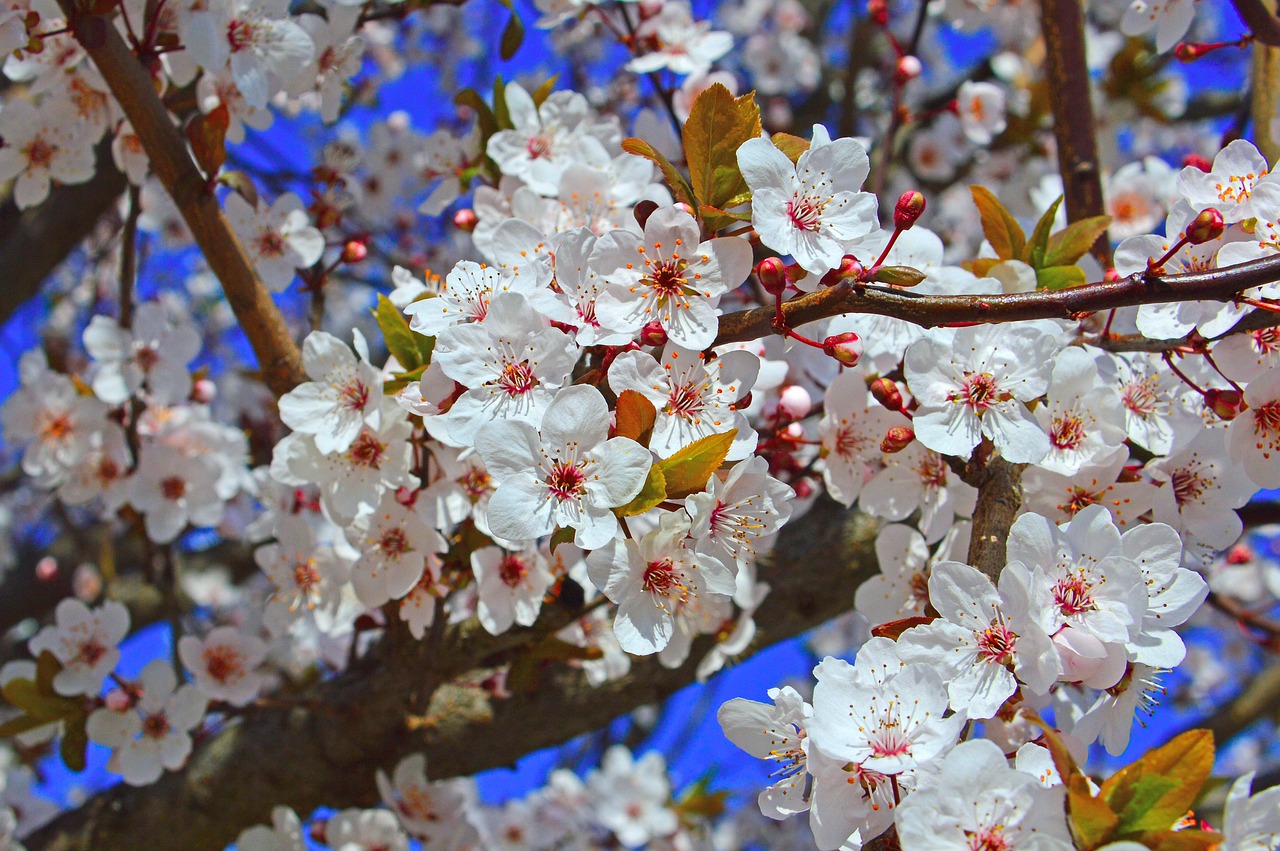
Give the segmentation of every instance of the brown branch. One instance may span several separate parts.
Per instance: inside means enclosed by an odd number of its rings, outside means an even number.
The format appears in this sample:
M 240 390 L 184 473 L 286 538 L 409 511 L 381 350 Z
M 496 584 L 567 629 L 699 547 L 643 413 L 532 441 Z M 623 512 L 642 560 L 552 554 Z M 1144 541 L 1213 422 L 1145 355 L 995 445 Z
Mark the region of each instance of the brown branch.
M 1258 0 L 1230 0 L 1241 20 L 1246 24 L 1256 40 L 1268 45 L 1280 46 L 1280 20 Z
M 579 672 L 565 668 L 549 669 L 535 691 L 490 705 L 473 689 L 449 685 L 437 691 L 424 719 L 407 710 L 429 692 L 425 674 L 429 663 L 444 676 L 455 676 L 564 623 L 565 612 L 551 607 L 535 627 L 492 638 L 472 624 L 436 648 L 421 642 L 386 641 L 354 669 L 311 689 L 290 707 L 261 710 L 226 728 L 197 750 L 187 768 L 145 788 L 114 787 L 28 838 L 24 844 L 33 851 L 132 851 L 145 835 L 149 851 L 199 851 L 221 849 L 246 826 L 269 821 L 271 806 L 284 803 L 306 814 L 319 805 L 358 806 L 375 802 L 374 771 L 391 768 L 404 755 L 425 750 L 433 778 L 461 775 L 508 764 L 531 750 L 565 741 L 646 704 L 657 702 L 694 680 L 694 668 L 709 639 L 700 640 L 684 667 L 667 671 L 653 659 L 637 660 L 627 677 L 595 688 Z M 776 556 L 763 564 L 761 574 L 774 588 L 756 617 L 763 641 L 771 644 L 807 630 L 849 609 L 857 585 L 874 572 L 875 522 L 824 500 L 781 532 Z
M 1225 269 L 1174 275 L 1153 275 L 1139 272 L 1116 281 L 1093 283 L 1063 290 L 1008 294 L 974 295 L 923 295 L 907 290 L 845 282 L 783 303 L 783 311 L 790 328 L 847 313 L 875 314 L 902 319 L 927 328 L 956 324 L 995 323 L 1039 319 L 1078 319 L 1088 313 L 1143 304 L 1202 300 L 1230 301 L 1241 291 L 1280 280 L 1280 254 Z M 753 340 L 772 334 L 774 311 L 770 308 L 756 308 L 723 315 L 714 345 Z
M 129 119 L 151 161 L 152 167 L 178 208 L 214 274 L 219 278 L 229 303 L 255 351 L 264 380 L 278 396 L 303 380 L 300 353 L 285 323 L 221 209 L 209 185 L 189 155 L 185 141 L 156 92 L 150 76 L 120 36 L 110 18 L 77 11 L 74 0 L 58 0 L 79 32 L 92 32 L 98 37 L 81 40 L 83 45 Z
M 1023 493 L 1021 479 L 1025 464 L 1014 464 L 998 456 L 990 458 L 978 472 L 964 477 L 967 483 L 978 488 L 978 495 L 972 519 L 972 532 L 966 560 L 996 584 L 1007 562 L 1006 548 L 1009 531 L 1021 506 Z
M 1086 56 L 1083 13 L 1079 0 L 1041 0 L 1041 28 L 1045 43 L 1045 71 L 1057 145 L 1059 168 L 1063 181 L 1067 216 L 1070 221 L 1101 215 L 1105 211 L 1090 89 L 1090 79 Z M 1092 251 L 1106 269 L 1112 266 L 1110 242 L 1105 232 L 1094 244 Z

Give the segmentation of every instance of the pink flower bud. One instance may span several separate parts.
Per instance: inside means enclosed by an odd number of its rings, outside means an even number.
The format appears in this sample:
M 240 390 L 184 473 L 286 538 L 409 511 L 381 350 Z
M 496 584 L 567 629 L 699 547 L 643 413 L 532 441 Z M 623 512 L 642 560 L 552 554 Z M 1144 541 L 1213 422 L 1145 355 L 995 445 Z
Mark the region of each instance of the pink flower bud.
M 344 263 L 352 264 L 361 262 L 368 256 L 368 249 L 366 245 L 363 241 L 353 239 L 349 241 L 344 245 L 340 260 Z
M 778 409 L 779 415 L 794 420 L 799 420 L 808 415 L 812 408 L 811 396 L 806 389 L 798 385 L 790 385 L 783 388 L 780 394 Z
M 696 216 L 695 210 L 688 204 L 684 202 L 677 202 L 674 206 L 679 209 L 692 216 Z
M 894 225 L 897 230 L 907 230 L 914 226 L 926 208 L 926 198 L 921 192 L 914 190 L 909 190 L 901 195 L 895 204 L 894 215 Z
M 844 255 L 838 267 L 826 273 L 822 278 L 820 282 L 822 286 L 831 287 L 845 280 L 860 280 L 865 270 L 862 264 L 852 255 Z
M 1175 56 L 1181 62 L 1186 63 L 1194 61 L 1204 55 L 1207 51 L 1204 45 L 1186 42 L 1179 42 L 1175 48 Z
M 1226 556 L 1227 563 L 1233 565 L 1241 565 L 1251 563 L 1255 556 L 1251 548 L 1245 544 L 1237 544 L 1230 549 Z
M 1184 167 L 1193 167 L 1205 172 L 1212 172 L 1212 163 L 1205 157 L 1199 154 L 1193 153 L 1187 155 L 1183 161 Z
M 35 569 L 35 573 L 37 580 L 44 582 L 48 582 L 57 578 L 58 574 L 58 565 L 56 560 L 51 556 L 45 556 L 38 560 Z
M 787 267 L 779 258 L 769 257 L 761 261 L 756 268 L 756 274 L 763 288 L 770 294 L 776 296 L 784 292 L 790 282 L 787 272 Z
M 1186 232 L 1188 241 L 1195 246 L 1221 237 L 1225 229 L 1224 219 L 1220 211 L 1213 208 L 1209 208 L 1200 212 L 1188 226 Z
M 402 486 L 397 489 L 395 496 L 396 501 L 402 505 L 408 507 L 412 507 L 416 502 L 419 490 L 406 486 Z
M 780 436 L 791 441 L 802 441 L 805 437 L 804 427 L 797 423 L 793 422 L 780 431 Z
M 643 345 L 660 347 L 665 345 L 668 339 L 668 334 L 659 321 L 654 320 L 647 323 L 642 327 L 640 334 L 640 340 Z
M 905 403 L 901 392 L 896 383 L 890 379 L 881 377 L 871 382 L 869 389 L 874 398 L 884 407 L 892 411 L 902 411 Z
M 83 601 L 88 602 L 98 599 L 103 589 L 103 577 L 96 566 L 87 562 L 79 565 L 75 570 L 72 577 L 72 591 L 77 598 Z
M 1233 389 L 1226 389 L 1210 388 L 1205 393 L 1205 401 L 1209 408 L 1220 418 L 1224 420 L 1232 420 L 1245 410 L 1247 406 L 1240 391 Z
M 863 349 L 860 338 L 855 332 L 846 332 L 838 335 L 828 336 L 823 343 L 823 351 L 843 365 L 850 367 L 856 366 L 860 359 Z
M 888 455 L 904 450 L 916 437 L 912 428 L 905 426 L 895 426 L 888 429 L 881 443 L 881 451 Z
M 1119 281 L 1122 277 L 1118 271 L 1114 268 L 1108 268 L 1103 276 L 1105 282 L 1114 282 Z
M 868 14 L 875 23 L 880 26 L 885 26 L 888 22 L 888 11 L 887 0 L 869 0 L 867 8 Z
M 207 378 L 199 378 L 192 383 L 191 400 L 197 403 L 206 404 L 212 403 L 217 398 L 217 388 L 213 381 Z
M 746 410 L 751 406 L 753 399 L 753 394 L 748 392 L 729 407 L 733 410 Z
M 813 488 L 808 480 L 802 479 L 793 483 L 793 489 L 797 498 L 802 500 L 811 496 L 813 492 Z
M 464 208 L 456 212 L 453 219 L 454 225 L 461 230 L 469 233 L 474 231 L 478 225 L 479 221 L 478 217 L 474 210 L 469 208 Z
M 898 59 L 895 71 L 895 81 L 901 84 L 916 78 L 923 72 L 922 64 L 917 57 L 910 55 L 905 55 Z

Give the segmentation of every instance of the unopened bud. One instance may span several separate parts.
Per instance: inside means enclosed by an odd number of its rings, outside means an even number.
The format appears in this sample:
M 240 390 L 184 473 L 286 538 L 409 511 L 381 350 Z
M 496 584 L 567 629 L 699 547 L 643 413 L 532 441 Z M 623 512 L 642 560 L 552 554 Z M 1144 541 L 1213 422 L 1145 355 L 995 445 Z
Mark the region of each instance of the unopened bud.
M 850 367 L 856 366 L 860 359 L 863 347 L 859 336 L 853 332 L 847 332 L 827 337 L 823 343 L 823 349 L 826 354 L 834 358 L 843 365 Z
M 1188 242 L 1194 245 L 1202 244 L 1221 237 L 1225 229 L 1225 224 L 1221 212 L 1213 208 L 1207 208 L 1199 213 L 1196 217 L 1188 226 L 1186 232 Z
M 478 217 L 474 210 L 469 208 L 464 208 L 456 212 L 453 219 L 454 225 L 459 229 L 469 233 L 474 231 L 478 225 L 479 221 Z
M 780 258 L 770 257 L 761 261 L 756 268 L 756 274 L 763 288 L 771 295 L 777 296 L 785 291 L 789 283 L 786 266 Z
M 659 206 L 657 203 L 651 200 L 646 199 L 638 202 L 633 209 L 633 213 L 634 217 L 642 229 L 645 226 L 651 214 L 657 210 Z
M 790 385 L 782 389 L 778 404 L 779 415 L 794 420 L 799 420 L 808 415 L 812 408 L 812 401 L 809 393 L 804 387 L 797 385 Z
M 914 430 L 907 426 L 894 426 L 887 430 L 886 434 L 881 443 L 881 451 L 888 455 L 901 451 L 911 444 L 915 437 Z
M 792 483 L 796 498 L 804 500 L 813 494 L 813 487 L 806 479 L 802 479 Z
M 51 581 L 57 577 L 58 573 L 58 565 L 56 560 L 51 556 L 45 556 L 38 560 L 35 570 L 36 579 L 42 582 Z
M 867 8 L 868 14 L 873 21 L 880 26 L 885 26 L 888 22 L 888 11 L 887 0 L 869 0 Z
M 1237 417 L 1246 407 L 1242 393 L 1234 389 L 1227 389 L 1211 388 L 1205 391 L 1205 401 L 1209 408 L 1221 419 L 1229 421 Z
M 872 280 L 898 287 L 912 287 L 918 285 L 926 279 L 926 275 L 916 268 L 909 266 L 882 266 L 876 270 Z
M 678 202 L 673 205 L 691 216 L 695 216 L 695 211 L 693 207 L 684 202 Z
M 824 275 L 820 282 L 824 286 L 828 287 L 833 286 L 845 280 L 859 280 L 865 271 L 863 265 L 852 255 L 845 255 L 838 266 Z
M 780 431 L 780 436 L 791 441 L 800 441 L 805 439 L 805 431 L 801 424 L 793 422 Z
M 1108 269 L 1107 269 L 1103 276 L 1105 282 L 1115 282 L 1120 280 L 1123 276 L 1113 267 Z
M 905 55 L 898 59 L 895 71 L 895 81 L 900 84 L 905 83 L 919 76 L 923 72 L 922 64 L 917 57 L 910 55 Z
M 1175 56 L 1180 62 L 1187 63 L 1194 61 L 1204 55 L 1207 51 L 1204 45 L 1186 42 L 1179 42 L 1175 48 Z
M 903 410 L 904 402 L 901 391 L 893 380 L 881 377 L 871 382 L 869 388 L 872 395 L 882 406 L 890 410 L 899 412 Z
M 1227 563 L 1233 565 L 1241 565 L 1251 563 L 1254 559 L 1254 552 L 1247 544 L 1237 544 L 1230 549 L 1226 556 Z
M 400 486 L 395 493 L 395 500 L 404 507 L 411 507 L 415 504 L 419 492 L 416 488 L 412 488 L 405 486 Z
M 86 562 L 78 566 L 73 573 L 72 582 L 72 592 L 79 599 L 86 602 L 90 602 L 97 599 L 101 595 L 103 588 L 103 577 L 96 566 Z
M 654 320 L 647 323 L 643 326 L 640 332 L 640 340 L 643 345 L 650 346 L 660 347 L 665 345 L 668 339 L 668 334 L 659 321 Z
M 359 240 L 351 240 L 344 244 L 340 260 L 344 263 L 352 264 L 361 262 L 368 256 L 368 249 L 365 243 Z
M 754 397 L 752 393 L 748 392 L 730 406 L 732 410 L 746 410 L 751 406 Z
M 1196 153 L 1191 153 L 1186 156 L 1183 161 L 1184 167 L 1193 167 L 1205 172 L 1212 172 L 1212 163 L 1205 157 Z
M 901 195 L 895 204 L 894 213 L 894 225 L 897 230 L 907 230 L 914 226 L 926 208 L 926 198 L 921 192 L 914 190 L 909 190 Z
M 213 381 L 207 378 L 199 378 L 192 383 L 191 401 L 202 404 L 209 404 L 213 402 L 217 395 L 217 388 Z

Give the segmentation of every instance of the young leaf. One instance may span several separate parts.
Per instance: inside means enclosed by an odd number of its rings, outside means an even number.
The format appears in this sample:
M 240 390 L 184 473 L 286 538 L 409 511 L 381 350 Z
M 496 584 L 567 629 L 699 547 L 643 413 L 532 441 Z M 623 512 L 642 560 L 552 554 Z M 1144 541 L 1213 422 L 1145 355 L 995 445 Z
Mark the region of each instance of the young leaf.
M 87 716 L 81 711 L 76 717 L 68 720 L 65 724 L 60 744 L 60 754 L 65 765 L 74 772 L 82 772 L 86 766 L 86 754 L 89 743 L 86 730 Z
M 492 109 L 474 88 L 464 88 L 456 94 L 453 101 L 455 105 L 468 107 L 476 113 L 477 119 L 477 125 L 481 134 L 481 141 L 484 142 L 498 130 L 497 120 Z
M 546 100 L 554 89 L 554 87 L 559 78 L 560 74 L 555 74 L 550 77 L 535 90 L 531 95 L 535 105 L 540 107 Z
M 388 351 L 395 356 L 405 371 L 411 372 L 429 363 L 434 345 L 434 338 L 423 336 L 412 331 L 404 314 L 383 295 L 378 294 L 377 308 L 373 311 L 384 338 Z
M 207 114 L 196 115 L 187 126 L 186 133 L 197 162 L 208 178 L 216 175 L 226 159 L 225 139 L 230 120 L 229 111 L 224 103 Z
M 616 409 L 616 436 L 629 438 L 647 446 L 656 418 L 656 409 L 652 402 L 635 390 L 624 390 L 618 397 Z
M 737 150 L 744 142 L 761 134 L 760 112 L 752 93 L 736 98 L 720 83 L 705 90 L 695 99 L 681 133 L 694 194 L 701 203 L 720 208 L 726 207 L 728 201 L 749 191 L 737 163 Z
M 970 189 L 975 203 L 978 208 L 984 234 L 1001 260 L 1017 259 L 1022 255 L 1026 240 L 1022 229 L 1000 201 L 985 187 L 971 184 Z
M 1037 290 L 1059 290 L 1083 285 L 1088 281 L 1084 272 L 1079 266 L 1068 265 L 1066 266 L 1048 266 L 1036 270 L 1037 284 Z
M 1100 794 L 1120 817 L 1120 828 L 1126 835 L 1169 830 L 1193 805 L 1212 769 L 1214 758 L 1213 733 L 1208 730 L 1198 729 L 1186 732 L 1159 748 L 1150 751 L 1134 763 L 1120 770 L 1103 784 Z
M 1097 240 L 1105 234 L 1111 222 L 1111 216 L 1101 215 L 1080 220 L 1072 223 L 1049 238 L 1044 258 L 1045 267 L 1073 265 L 1077 263 L 1090 249 Z
M 1024 248 L 1022 259 L 1034 268 L 1039 269 L 1048 265 L 1045 260 L 1050 233 L 1059 208 L 1063 200 L 1063 196 L 1059 196 L 1040 218 L 1037 223 L 1030 240 Z
M 500 0 L 512 13 L 502 33 L 500 44 L 500 56 L 505 61 L 511 59 L 519 49 L 524 39 L 524 26 L 515 8 L 513 0 Z
M 557 527 L 553 532 L 550 539 L 549 547 L 550 553 L 554 555 L 556 548 L 562 544 L 572 544 L 575 537 L 575 530 L 571 527 Z
M 697 209 L 697 204 L 692 187 L 680 171 L 660 152 L 646 141 L 636 138 L 627 138 L 621 144 L 622 149 L 629 153 L 649 160 L 659 167 L 676 201 L 688 204 L 692 209 Z
M 495 78 L 493 93 L 493 110 L 498 129 L 503 130 L 515 129 L 511 119 L 505 96 L 505 84 L 501 75 Z
M 653 464 L 650 469 L 645 482 L 640 492 L 630 502 L 612 509 L 616 516 L 623 517 L 641 514 L 663 502 L 667 495 L 665 475 L 663 471 L 658 464 Z
M 799 156 L 810 148 L 809 141 L 797 136 L 781 132 L 773 134 L 772 139 L 775 146 L 795 164 L 798 160 Z
M 683 448 L 669 458 L 659 462 L 666 479 L 666 499 L 682 499 L 691 494 L 704 490 L 711 476 L 723 463 L 736 436 L 736 428 L 727 432 L 704 437 Z

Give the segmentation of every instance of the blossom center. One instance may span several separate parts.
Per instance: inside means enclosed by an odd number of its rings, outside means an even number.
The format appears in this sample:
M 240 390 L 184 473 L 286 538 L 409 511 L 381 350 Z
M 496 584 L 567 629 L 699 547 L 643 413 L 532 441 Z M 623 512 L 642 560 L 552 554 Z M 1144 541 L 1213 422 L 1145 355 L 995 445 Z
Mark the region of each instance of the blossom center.
M 225 645 L 219 645 L 204 649 L 203 660 L 209 676 L 217 682 L 224 683 L 234 678 L 238 678 L 243 670 L 243 657 L 235 648 Z
M 642 278 L 642 282 L 653 290 L 660 298 L 675 297 L 683 294 L 687 281 L 683 274 L 687 263 L 676 256 L 669 260 L 660 261 L 653 267 L 648 275 Z
M 1004 837 L 1002 824 L 985 828 L 973 832 L 966 832 L 968 851 L 1007 851 L 1011 846 L 1008 840 Z
M 185 494 L 187 489 L 187 484 L 183 478 L 179 476 L 170 476 L 163 479 L 160 484 L 160 490 L 165 499 L 172 501 L 180 500 Z
M 142 725 L 142 733 L 144 737 L 156 739 L 162 738 L 168 734 L 171 728 L 167 718 L 164 713 L 148 714 L 144 719 Z
M 474 503 L 490 490 L 491 478 L 486 471 L 476 468 L 471 468 L 456 480 L 457 483 L 467 497 Z
M 72 434 L 74 430 L 73 422 L 69 414 L 64 411 L 47 417 L 43 420 L 40 430 L 41 437 L 44 442 L 61 442 Z
M 42 137 L 35 137 L 23 149 L 23 153 L 28 161 L 30 169 L 48 168 L 52 163 L 55 157 L 56 151 L 55 147 Z
M 1002 622 L 996 622 L 977 635 L 978 654 L 987 662 L 1002 665 L 1006 665 L 1012 662 L 1016 645 L 1017 635 Z
M 359 379 L 354 379 L 340 386 L 338 394 L 338 405 L 345 410 L 356 412 L 363 411 L 368 403 L 370 392 L 369 388 Z
M 505 585 L 514 588 L 521 584 L 529 572 L 529 568 L 523 559 L 515 555 L 506 555 L 501 561 L 499 567 L 499 577 Z
M 1130 382 L 1124 389 L 1122 396 L 1122 402 L 1128 410 L 1140 417 L 1148 417 L 1155 413 L 1159 403 L 1159 398 L 1156 388 L 1156 380 L 1153 376 Z
M 1001 390 L 997 379 L 990 373 L 974 373 L 966 372 L 963 383 L 959 392 L 951 394 L 950 399 L 954 401 L 960 401 L 975 412 L 980 414 L 996 403 L 1007 401 L 1012 398 L 1010 394 Z
M 1053 589 L 1053 596 L 1055 604 L 1064 617 L 1074 617 L 1096 609 L 1096 603 L 1093 596 L 1091 583 L 1081 574 L 1073 574 L 1057 581 Z
M 387 446 L 370 433 L 364 430 L 353 442 L 347 453 L 348 459 L 355 465 L 378 470 L 385 454 Z
M 580 498 L 584 489 L 587 476 L 579 465 L 565 461 L 560 461 L 553 466 L 547 477 L 547 486 L 552 495 L 561 501 Z
M 531 364 L 526 360 L 504 364 L 498 379 L 499 386 L 510 396 L 518 396 L 530 392 L 537 384 Z
M 539 134 L 529 137 L 526 147 L 526 151 L 530 159 L 535 159 L 548 158 L 552 156 L 553 150 L 551 141 L 547 136 Z
M 795 228 L 802 231 L 811 232 L 818 230 L 821 223 L 821 217 L 825 204 L 818 200 L 808 197 L 794 197 L 786 204 L 786 213 Z
M 251 46 L 256 38 L 256 28 L 248 21 L 238 18 L 233 20 L 228 24 L 227 37 L 232 53 L 239 52 Z
M 1059 510 L 1063 511 L 1072 517 L 1086 507 L 1100 503 L 1102 498 L 1102 492 L 1091 492 L 1080 486 L 1074 486 L 1069 490 L 1067 502 L 1057 506 Z
M 1068 451 L 1077 449 L 1085 440 L 1087 435 L 1081 417 L 1074 412 L 1055 419 L 1052 424 L 1049 433 L 1050 441 L 1055 448 Z
M 413 551 L 413 549 L 404 530 L 399 527 L 384 529 L 377 545 L 379 549 L 385 556 L 393 558 L 399 557 Z
M 642 578 L 642 586 L 645 591 L 662 596 L 668 596 L 674 589 L 679 589 L 679 578 L 676 572 L 674 564 L 671 559 L 663 559 L 648 563 Z
M 87 640 L 80 645 L 77 657 L 80 662 L 91 667 L 95 665 L 107 652 L 106 647 L 94 637 Z
M 1189 466 L 1174 471 L 1170 477 L 1170 482 L 1177 505 L 1181 507 L 1200 498 L 1208 490 L 1210 482 L 1200 475 L 1199 471 L 1195 467 Z

